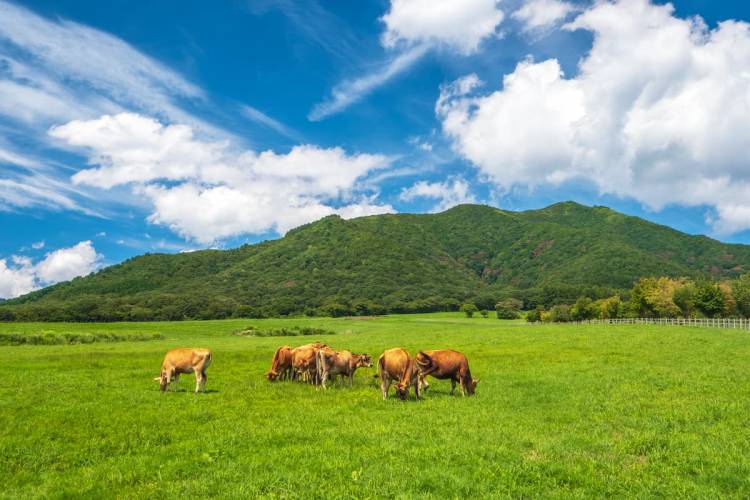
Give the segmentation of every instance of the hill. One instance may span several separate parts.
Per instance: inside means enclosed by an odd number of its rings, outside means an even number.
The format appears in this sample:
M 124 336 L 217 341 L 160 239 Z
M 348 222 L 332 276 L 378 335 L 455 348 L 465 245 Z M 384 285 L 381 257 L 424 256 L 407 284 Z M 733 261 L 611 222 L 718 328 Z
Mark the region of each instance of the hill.
M 566 201 L 540 210 L 513 212 L 480 205 L 461 205 L 442 213 L 381 215 L 344 220 L 334 215 L 294 229 L 281 239 L 225 250 L 210 250 L 179 254 L 147 254 L 101 270 L 89 276 L 48 287 L 0 305 L 0 318 L 35 320 L 123 320 L 217 318 L 233 316 L 268 316 L 298 313 L 335 315 L 427 311 L 455 308 L 462 300 L 473 299 L 486 308 L 502 297 L 516 296 L 530 305 L 571 301 L 583 293 L 594 298 L 629 289 L 639 277 L 657 275 L 726 279 L 750 271 L 750 246 L 725 244 L 703 236 L 693 236 L 603 207 L 589 207 Z

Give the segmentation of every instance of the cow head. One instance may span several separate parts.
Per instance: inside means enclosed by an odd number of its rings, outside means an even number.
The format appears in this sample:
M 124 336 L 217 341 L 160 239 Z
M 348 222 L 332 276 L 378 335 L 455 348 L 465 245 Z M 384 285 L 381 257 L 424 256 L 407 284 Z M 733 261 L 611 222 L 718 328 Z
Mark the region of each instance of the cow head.
M 473 395 L 475 392 L 476 387 L 479 381 L 478 379 L 474 379 L 472 378 L 466 385 L 466 389 L 468 393 L 468 394 Z
M 372 367 L 372 363 L 371 358 L 370 356 L 366 354 L 361 354 L 363 355 L 358 355 L 357 362 L 357 367 Z
M 162 370 L 159 377 L 155 377 L 154 380 L 160 383 L 160 390 L 163 392 L 167 390 L 168 384 L 168 374 L 166 371 Z
M 397 395 L 402 401 L 406 401 L 408 398 L 409 388 L 407 384 L 402 383 L 398 383 L 395 387 L 396 393 Z
M 278 374 L 276 371 L 270 370 L 272 371 L 267 372 L 266 376 L 269 381 L 274 381 L 278 378 Z

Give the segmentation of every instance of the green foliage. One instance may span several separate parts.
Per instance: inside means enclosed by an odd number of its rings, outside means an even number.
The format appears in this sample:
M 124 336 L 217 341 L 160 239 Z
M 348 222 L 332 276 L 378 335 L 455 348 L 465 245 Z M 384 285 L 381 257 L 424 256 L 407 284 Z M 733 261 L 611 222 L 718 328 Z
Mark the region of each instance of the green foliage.
M 549 322 L 553 322 L 557 323 L 562 322 L 567 322 L 571 321 L 571 307 L 567 305 L 556 305 L 551 308 L 548 315 L 546 319 Z
M 464 313 L 467 318 L 471 318 L 477 311 L 478 313 L 478 309 L 476 305 L 472 303 L 465 303 L 460 306 L 460 311 Z
M 603 319 L 613 319 L 622 317 L 624 312 L 624 305 L 619 295 L 615 295 L 606 299 L 602 299 L 594 305 L 598 305 L 598 318 Z
M 695 306 L 705 317 L 712 318 L 721 316 L 725 308 L 725 298 L 718 284 L 705 282 L 697 286 L 695 297 Z
M 736 303 L 737 312 L 742 316 L 747 318 L 750 317 L 750 273 L 746 273 L 731 283 L 732 292 Z
M 495 310 L 498 319 L 518 319 L 520 316 L 520 312 L 523 306 L 523 302 L 514 298 L 508 298 L 495 304 Z
M 666 277 L 658 278 L 643 278 L 638 281 L 631 292 L 631 307 L 636 314 L 641 317 L 672 318 L 679 316 L 681 311 L 674 301 L 674 291 L 682 286 L 682 282 Z
M 480 315 L 484 318 L 488 318 L 489 314 L 489 311 L 485 309 L 483 309 L 480 311 Z
M 728 245 L 703 237 L 691 236 L 601 207 L 586 207 L 573 203 L 560 203 L 541 210 L 514 212 L 476 205 L 462 205 L 439 214 L 419 215 L 409 214 L 383 215 L 346 220 L 333 215 L 291 231 L 283 238 L 225 251 L 209 250 L 175 255 L 146 254 L 87 276 L 49 287 L 0 304 L 0 321 L 124 321 L 278 317 L 292 315 L 353 316 L 422 312 L 456 311 L 461 303 L 472 302 L 480 309 L 491 309 L 500 298 L 521 298 L 526 309 L 572 303 L 582 296 L 598 300 L 627 292 L 639 278 L 646 276 L 733 279 L 750 270 L 750 246 Z M 670 298 L 638 297 L 637 305 L 650 314 L 675 315 L 683 313 Z
M 233 334 L 237 336 L 273 337 L 303 336 L 334 335 L 336 332 L 324 329 L 311 327 L 301 327 L 297 326 L 289 327 L 262 329 L 251 325 L 243 329 L 234 331 Z
M 593 319 L 598 316 L 598 308 L 595 306 L 593 301 L 588 297 L 580 297 L 570 309 L 570 318 L 574 321 L 583 321 Z
M 681 311 L 682 315 L 686 318 L 692 317 L 695 309 L 695 303 L 697 290 L 695 284 L 691 282 L 688 282 L 676 288 L 673 293 L 673 301 Z
M 48 331 L 41 333 L 10 333 L 0 332 L 0 345 L 61 345 L 88 344 L 100 342 L 132 342 L 156 340 L 162 340 L 166 337 L 159 333 L 115 333 L 109 332 L 75 333 L 68 332 L 62 333 Z
M 526 321 L 534 323 L 542 321 L 543 311 L 540 305 L 535 308 L 527 312 L 526 317 Z

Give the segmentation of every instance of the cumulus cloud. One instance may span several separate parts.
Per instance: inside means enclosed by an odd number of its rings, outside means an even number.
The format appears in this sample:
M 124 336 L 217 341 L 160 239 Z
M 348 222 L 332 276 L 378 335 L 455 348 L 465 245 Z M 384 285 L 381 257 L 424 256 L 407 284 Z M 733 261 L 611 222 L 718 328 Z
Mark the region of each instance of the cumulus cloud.
M 407 45 L 424 43 L 442 45 L 464 54 L 470 54 L 477 51 L 482 40 L 494 35 L 497 27 L 505 16 L 498 6 L 498 0 L 464 0 L 459 2 L 454 0 L 391 0 L 390 10 L 381 18 L 387 28 L 382 37 L 383 45 L 390 48 L 403 44 Z
M 527 0 L 520 9 L 516 10 L 512 15 L 513 18 L 521 22 L 524 27 L 524 31 L 543 30 L 553 27 L 563 20 L 570 14 L 576 10 L 570 3 L 559 0 Z
M 283 154 L 270 151 L 261 152 L 233 150 L 227 142 L 212 142 L 194 137 L 191 127 L 180 125 L 164 125 L 151 118 L 135 114 L 120 114 L 87 121 L 75 121 L 49 130 L 52 136 L 68 144 L 84 148 L 91 166 L 73 175 L 73 182 L 107 189 L 126 184 L 151 201 L 155 210 L 148 219 L 153 223 L 166 225 L 183 236 L 204 243 L 244 233 L 284 232 L 293 227 L 333 213 L 356 216 L 394 211 L 391 206 L 374 203 L 358 182 L 369 174 L 390 165 L 391 159 L 383 155 L 349 154 L 340 148 L 321 148 L 310 145 L 300 145 Z
M 700 18 L 677 18 L 671 5 L 656 5 L 647 0 L 624 0 L 597 3 L 564 28 L 568 30 L 587 30 L 595 35 L 591 51 L 581 60 L 578 75 L 566 79 L 557 60 L 521 62 L 511 74 L 504 76 L 502 89 L 478 95 L 476 78 L 444 88 L 436 107 L 445 134 L 452 140 L 453 147 L 502 188 L 584 179 L 594 183 L 602 192 L 635 198 L 655 211 L 670 203 L 714 207 L 716 214 L 712 221 L 717 231 L 728 233 L 750 228 L 750 165 L 746 146 L 750 140 L 750 73 L 744 70 L 750 63 L 750 24 L 727 20 L 711 31 Z
M 411 201 L 417 198 L 425 198 L 439 200 L 432 211 L 437 212 L 446 210 L 454 206 L 465 203 L 476 203 L 476 198 L 470 191 L 470 186 L 468 182 L 461 178 L 454 178 L 443 182 L 430 183 L 425 181 L 420 181 L 411 186 L 402 190 L 399 198 L 403 201 Z
M 0 259 L 0 298 L 13 298 L 30 292 L 38 288 L 89 274 L 98 266 L 100 258 L 90 241 L 83 241 L 71 247 L 56 250 L 45 255 L 43 259 L 35 263 L 30 258 L 22 256 L 13 256 L 9 259 Z

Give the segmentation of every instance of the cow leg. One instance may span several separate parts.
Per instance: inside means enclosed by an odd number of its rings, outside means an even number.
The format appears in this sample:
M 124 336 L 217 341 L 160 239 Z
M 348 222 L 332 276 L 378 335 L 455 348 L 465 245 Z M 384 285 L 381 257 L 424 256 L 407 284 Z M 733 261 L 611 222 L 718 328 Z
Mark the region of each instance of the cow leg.
M 207 380 L 207 375 L 205 371 L 206 370 L 202 371 L 202 391 L 205 395 L 205 388 Z
M 452 378 L 451 381 L 451 395 L 454 395 L 456 384 L 456 380 Z
M 179 373 L 175 373 L 172 379 L 172 390 L 177 393 L 178 389 L 179 377 Z
M 381 388 L 383 399 L 383 400 L 387 400 L 388 392 L 391 382 L 390 380 L 381 380 Z
M 323 389 L 327 389 L 326 383 L 329 376 L 328 372 L 324 371 L 323 372 L 321 378 L 321 386 L 322 384 Z
M 198 370 L 195 371 L 196 381 L 195 394 L 198 394 L 200 390 L 202 378 L 201 374 L 202 373 Z

